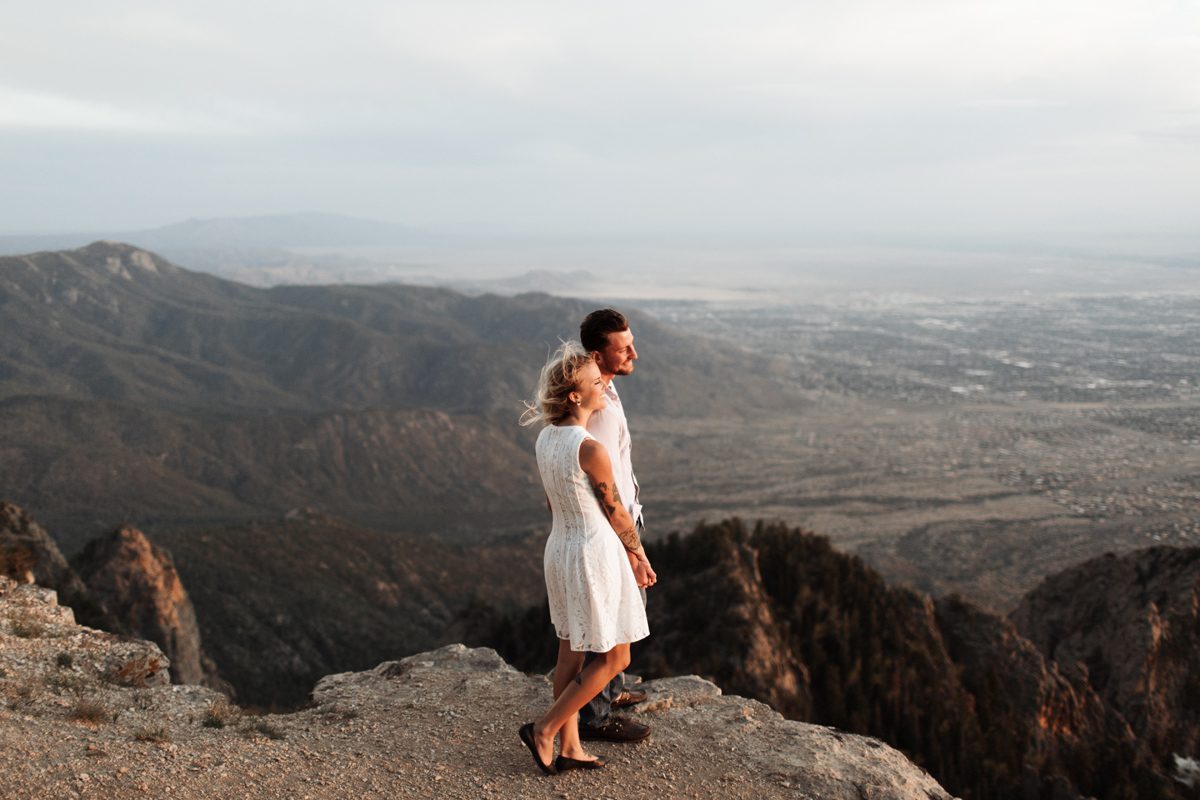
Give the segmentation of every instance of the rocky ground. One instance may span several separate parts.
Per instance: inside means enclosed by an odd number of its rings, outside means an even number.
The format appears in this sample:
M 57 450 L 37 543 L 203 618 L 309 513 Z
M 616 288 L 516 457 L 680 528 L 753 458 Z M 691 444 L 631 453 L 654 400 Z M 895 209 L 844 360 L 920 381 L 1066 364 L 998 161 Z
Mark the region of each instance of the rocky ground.
M 634 714 L 655 729 L 651 739 L 634 745 L 595 744 L 592 751 L 610 760 L 607 769 L 545 777 L 537 771 L 515 730 L 551 703 L 551 685 L 547 677 L 519 674 L 490 650 L 452 645 L 363 672 L 329 676 L 317 684 L 310 708 L 286 715 L 257 714 L 231 706 L 217 693 L 198 687 L 165 685 L 165 660 L 153 644 L 111 636 L 74 625 L 69 610 L 55 605 L 52 592 L 0 580 L 0 766 L 6 798 L 328 798 L 438 797 L 443 798 L 754 798 L 949 798 L 929 775 L 880 741 L 786 720 L 759 702 L 721 694 L 717 686 L 693 676 L 646 682 L 650 697 Z

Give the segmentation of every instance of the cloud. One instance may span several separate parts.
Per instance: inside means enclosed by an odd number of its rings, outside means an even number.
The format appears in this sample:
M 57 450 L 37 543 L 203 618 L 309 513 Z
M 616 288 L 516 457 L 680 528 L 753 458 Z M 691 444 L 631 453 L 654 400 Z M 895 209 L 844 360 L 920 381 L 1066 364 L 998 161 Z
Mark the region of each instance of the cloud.
M 17 129 L 51 129 L 140 132 L 160 132 L 180 129 L 160 118 L 107 104 L 52 94 L 26 91 L 0 87 L 0 128 Z

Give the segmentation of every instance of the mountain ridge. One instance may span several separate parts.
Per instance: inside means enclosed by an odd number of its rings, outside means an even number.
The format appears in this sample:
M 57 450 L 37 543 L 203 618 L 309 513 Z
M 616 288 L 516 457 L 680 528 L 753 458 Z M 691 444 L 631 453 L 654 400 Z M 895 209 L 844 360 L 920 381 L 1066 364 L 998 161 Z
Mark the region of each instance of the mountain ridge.
M 573 337 L 589 305 L 542 294 L 468 296 L 451 290 L 404 286 L 253 288 L 182 269 L 159 256 L 119 242 L 97 242 L 79 250 L 0 258 L 0 416 L 10 434 L 0 451 L 0 496 L 36 511 L 70 552 L 99 529 L 126 521 L 142 527 L 194 526 L 280 515 L 292 507 L 311 506 L 367 525 L 453 531 L 498 518 L 502 528 L 528 526 L 541 502 L 534 477 L 531 436 L 516 424 L 542 364 L 561 338 Z M 630 312 L 646 367 L 621 380 L 621 392 L 630 413 L 690 417 L 751 415 L 801 404 L 772 377 L 770 362 L 687 335 Z M 434 425 L 433 414 L 453 414 Z

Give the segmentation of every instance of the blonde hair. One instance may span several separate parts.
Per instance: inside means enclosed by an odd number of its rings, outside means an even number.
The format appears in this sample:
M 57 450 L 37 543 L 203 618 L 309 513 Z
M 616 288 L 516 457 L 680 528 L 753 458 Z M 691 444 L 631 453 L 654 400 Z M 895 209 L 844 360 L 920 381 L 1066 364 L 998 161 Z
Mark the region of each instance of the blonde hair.
M 520 420 L 522 425 L 531 425 L 539 421 L 548 424 L 557 423 L 567 416 L 570 401 L 568 395 L 577 389 L 581 370 L 588 364 L 593 362 L 593 356 L 584 350 L 581 344 L 575 341 L 564 341 L 550 357 L 540 374 L 533 401 L 525 403 L 526 409 Z

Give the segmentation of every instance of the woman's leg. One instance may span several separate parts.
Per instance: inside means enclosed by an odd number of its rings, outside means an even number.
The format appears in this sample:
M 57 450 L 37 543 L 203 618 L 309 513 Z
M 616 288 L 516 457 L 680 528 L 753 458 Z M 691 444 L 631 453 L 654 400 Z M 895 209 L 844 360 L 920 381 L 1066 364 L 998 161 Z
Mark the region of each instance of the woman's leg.
M 586 653 L 571 651 L 568 640 L 560 640 L 559 658 L 555 673 L 553 695 L 556 701 L 563 693 L 582 669 L 586 660 Z M 560 754 L 568 758 L 581 761 L 594 759 L 581 746 L 578 730 L 578 712 L 563 725 L 559 732 L 560 744 Z
M 554 697 L 556 701 L 573 679 L 582 670 L 585 653 L 572 650 L 568 639 L 559 639 L 560 646 L 555 670 L 554 687 Z M 540 756 L 545 764 L 550 764 L 553 760 L 553 741 L 555 733 L 551 733 L 547 736 L 539 736 L 535 725 L 535 740 Z M 578 747 L 578 731 L 575 727 L 575 742 Z M 564 746 L 569 745 L 569 739 L 564 739 Z
M 534 738 L 540 755 L 547 764 L 553 755 L 553 739 L 575 715 L 582 706 L 588 702 L 619 673 L 630 664 L 630 647 L 627 643 L 614 646 L 611 650 L 598 656 L 587 668 L 567 680 L 564 688 L 549 711 L 534 727 Z M 582 664 L 582 654 L 571 651 L 571 663 Z M 560 669 L 556 667 L 556 691 L 559 684 Z M 563 663 L 563 648 L 560 639 L 560 667 Z M 577 727 L 573 735 L 577 738 Z M 572 675 L 570 671 L 562 675 Z

